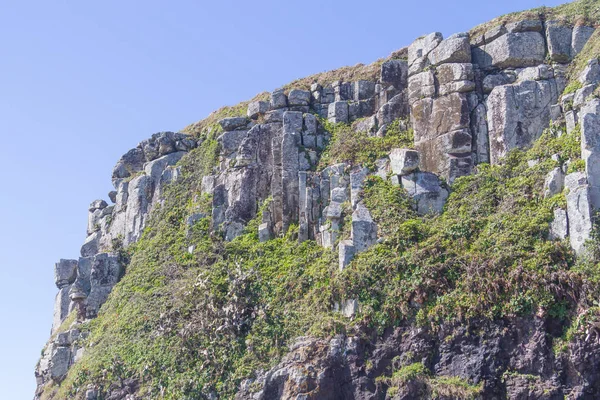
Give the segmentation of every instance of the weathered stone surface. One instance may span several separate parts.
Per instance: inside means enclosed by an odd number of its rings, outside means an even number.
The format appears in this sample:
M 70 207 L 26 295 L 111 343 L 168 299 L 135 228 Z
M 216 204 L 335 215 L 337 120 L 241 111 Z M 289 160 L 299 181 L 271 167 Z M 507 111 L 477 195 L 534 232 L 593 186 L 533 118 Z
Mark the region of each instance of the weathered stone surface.
M 213 192 L 215 184 L 215 176 L 211 175 L 207 175 L 209 176 L 204 176 L 202 179 L 201 188 L 201 192 L 204 194 L 210 194 Z
M 255 101 L 250 103 L 249 103 L 247 111 L 247 116 L 252 119 L 255 119 L 260 115 L 264 114 L 270 110 L 270 103 L 266 101 Z
M 578 122 L 577 114 L 573 111 L 569 111 L 565 113 L 565 116 L 566 130 L 569 135 L 575 128 Z
M 427 66 L 429 52 L 436 48 L 443 38 L 442 34 L 438 32 L 435 32 L 417 39 L 408 47 L 408 62 L 409 70 L 408 72 L 409 76 L 422 71 L 423 67 Z
M 308 91 L 296 89 L 292 89 L 288 95 L 288 106 L 304 106 L 309 105 L 310 101 L 310 97 L 311 93 Z
M 341 307 L 341 311 L 344 316 L 348 318 L 351 318 L 358 312 L 359 308 L 358 300 L 356 299 L 348 299 L 343 302 Z
M 225 118 L 219 121 L 219 123 L 224 131 L 231 131 L 239 129 L 245 129 L 248 123 L 248 122 L 247 118 L 243 117 L 232 117 L 228 118 Z
M 92 318 L 96 316 L 100 307 L 106 300 L 111 290 L 120 278 L 121 272 L 121 265 L 117 254 L 109 253 L 102 253 L 93 257 L 90 261 L 91 265 L 90 275 L 90 292 L 87 297 L 86 312 L 88 318 Z
M 299 141 L 303 126 L 303 115 L 301 112 L 293 111 L 286 111 L 283 115 L 283 133 L 286 134 L 297 135 Z
M 543 25 L 541 20 L 537 19 L 527 19 L 513 22 L 506 25 L 506 30 L 509 32 L 526 32 L 530 31 L 541 32 L 543 29 Z
M 590 239 L 593 227 L 592 224 L 592 210 L 589 187 L 585 174 L 581 172 L 576 172 L 565 176 L 565 187 L 569 189 L 567 196 L 567 209 L 570 244 L 577 254 L 583 253 L 585 249 L 585 242 Z
M 236 130 L 234 131 L 227 131 L 220 135 L 217 139 L 223 151 L 223 154 L 227 155 L 237 151 L 237 150 L 245 136 L 247 135 L 247 131 L 243 130 Z
M 405 175 L 410 173 L 416 170 L 419 166 L 419 161 L 420 159 L 419 154 L 417 151 L 410 149 L 405 149 L 395 148 L 391 150 L 389 156 L 390 162 L 390 166 L 394 174 L 399 175 Z
M 567 237 L 568 233 L 568 223 L 567 212 L 559 207 L 554 210 L 554 217 L 551 223 L 548 238 L 550 240 L 563 240 Z
M 594 32 L 594 28 L 590 26 L 576 25 L 573 29 L 572 33 L 571 54 L 573 58 L 579 54 L 591 36 Z
M 375 82 L 370 81 L 366 80 L 361 80 L 354 82 L 354 100 L 356 101 L 365 100 L 371 98 L 375 95 Z
M 436 92 L 435 77 L 434 72 L 430 70 L 409 77 L 408 82 L 408 92 L 409 102 L 412 103 L 420 99 L 427 98 L 435 96 Z
M 596 209 L 600 209 L 600 116 L 597 111 L 600 111 L 600 99 L 594 99 L 584 105 L 580 111 L 581 121 L 581 156 L 586 165 L 586 173 L 590 189 L 590 195 L 592 207 Z
M 130 150 L 124 155 L 121 158 L 114 167 L 112 175 L 113 179 L 119 179 L 126 178 L 137 172 L 141 170 L 145 161 L 145 156 L 143 150 L 137 147 Z
M 60 382 L 66 375 L 70 366 L 71 360 L 71 353 L 70 348 L 64 347 L 56 347 L 53 352 L 51 356 L 50 364 L 49 369 L 51 379 L 55 381 Z
M 429 53 L 428 58 L 431 65 L 438 65 L 446 63 L 471 63 L 471 49 L 468 34 L 458 34 L 441 41 L 438 46 Z
M 545 179 L 544 190 L 544 197 L 551 197 L 563 191 L 564 185 L 564 180 L 565 176 L 563 171 L 561 167 L 557 167 L 550 171 Z
M 544 61 L 545 55 L 545 44 L 543 36 L 538 32 L 520 32 L 516 33 L 508 33 L 501 36 L 494 40 L 490 43 L 483 46 L 474 48 L 472 54 L 474 63 L 485 69 L 492 68 L 518 68 L 538 65 Z
M 439 89 L 439 95 L 442 96 L 454 92 L 458 92 L 462 93 L 471 91 L 475 89 L 476 85 L 474 81 L 474 77 L 473 64 L 467 63 L 454 63 L 450 64 L 444 64 L 439 66 L 436 71 L 436 76 Z
M 472 146 L 473 156 L 473 163 L 490 163 L 489 146 L 488 126 L 487 121 L 487 110 L 484 103 L 479 103 L 471 114 L 471 129 L 473 142 Z
M 362 203 L 359 203 L 354 211 L 352 215 L 352 227 L 351 229 L 352 241 L 358 253 L 366 250 L 377 242 L 377 225 L 373 220 L 369 211 Z
M 497 86 L 505 85 L 513 83 L 516 81 L 517 77 L 514 71 L 502 71 L 502 72 L 495 74 L 488 75 L 484 78 L 483 83 L 483 89 L 484 93 L 489 93 Z
M 554 77 L 554 69 L 546 64 L 542 64 L 537 66 L 516 69 L 514 72 L 516 73 L 517 79 L 519 81 L 535 80 L 536 81 L 541 80 L 545 80 L 550 79 Z
M 415 173 L 403 176 L 401 180 L 402 185 L 415 202 L 417 212 L 422 215 L 437 213 L 441 212 L 449 194 L 448 189 L 443 186 L 439 178 L 434 174 L 427 172 L 415 172 Z
M 347 123 L 349 120 L 348 102 L 344 101 L 337 101 L 330 104 L 328 110 L 328 121 L 335 123 Z
M 377 132 L 378 124 L 377 118 L 375 115 L 370 117 L 365 118 L 355 121 L 352 126 L 353 130 L 357 132 L 366 132 L 372 135 Z
M 98 253 L 100 245 L 99 243 L 101 234 L 98 230 L 87 237 L 84 243 L 81 248 L 80 252 L 82 257 L 87 257 L 92 256 Z
M 339 257 L 339 270 L 342 271 L 352 260 L 357 252 L 356 249 L 351 240 L 344 240 L 339 243 L 338 247 Z
M 546 37 L 549 55 L 552 60 L 556 62 L 567 63 L 571 58 L 572 36 L 572 28 L 558 21 L 546 21 Z
M 550 123 L 550 105 L 556 103 L 557 99 L 556 87 L 549 81 L 526 81 L 512 85 L 498 86 L 492 91 L 487 100 L 487 115 L 490 143 L 490 159 L 492 164 L 497 164 L 502 157 L 511 149 L 525 147 L 533 143 Z
M 584 69 L 580 74 L 578 78 L 579 82 L 585 85 L 589 85 L 596 84 L 600 83 L 600 64 L 597 58 L 595 58 L 590 60 Z
M 271 93 L 270 104 L 270 108 L 273 110 L 287 107 L 288 103 L 287 101 L 287 97 L 284 92 L 283 89 L 280 89 L 276 90 Z
M 350 184 L 351 204 L 352 208 L 355 208 L 361 199 L 361 193 L 365 179 L 369 173 L 369 169 L 365 167 L 356 167 L 351 171 L 350 176 Z
M 68 285 L 60 288 L 59 291 L 55 297 L 54 307 L 53 314 L 53 321 L 52 328 L 51 332 L 54 333 L 60 327 L 62 323 L 69 314 L 70 298 L 69 296 L 70 286 Z
M 383 63 L 381 67 L 381 80 L 384 84 L 393 85 L 397 89 L 402 89 L 407 86 L 408 72 L 408 62 L 403 60 L 390 60 Z
M 54 277 L 56 286 L 60 289 L 71 284 L 75 281 L 77 272 L 77 260 L 70 260 L 62 259 L 57 263 L 55 264 L 54 273 Z
M 428 98 L 417 101 L 411 105 L 411 119 L 415 135 L 415 143 L 425 140 L 435 139 L 442 134 L 469 127 L 470 120 L 469 116 L 470 112 L 466 95 L 461 93 L 454 93 L 434 99 Z
M 577 90 L 573 99 L 573 107 L 576 109 L 580 108 L 583 104 L 587 101 L 588 97 L 592 95 L 595 89 L 596 85 L 591 84 L 583 87 Z
M 269 240 L 273 237 L 272 231 L 269 223 L 263 223 L 259 225 L 258 230 L 259 241 L 261 242 L 265 242 Z
M 409 115 L 409 108 L 407 99 L 404 93 L 402 93 L 395 96 L 386 103 L 382 105 L 376 116 L 378 125 L 380 132 L 383 128 L 384 133 L 386 126 L 399 119 L 406 119 Z

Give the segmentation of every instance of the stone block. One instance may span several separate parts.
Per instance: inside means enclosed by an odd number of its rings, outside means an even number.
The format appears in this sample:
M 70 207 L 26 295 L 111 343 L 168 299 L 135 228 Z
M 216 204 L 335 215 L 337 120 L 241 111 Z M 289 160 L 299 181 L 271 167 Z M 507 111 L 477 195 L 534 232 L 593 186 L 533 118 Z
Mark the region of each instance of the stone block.
M 349 119 L 349 115 L 348 104 L 346 101 L 336 101 L 336 102 L 329 104 L 328 113 L 328 120 L 333 123 L 348 123 Z
M 407 149 L 393 148 L 389 154 L 390 164 L 393 173 L 397 175 L 405 175 L 410 173 L 416 170 L 419 166 L 419 152 L 411 149 Z
M 250 103 L 249 103 L 247 111 L 247 116 L 252 119 L 255 119 L 260 115 L 264 114 L 270 110 L 270 102 L 264 101 L 255 101 Z
M 546 38 L 549 55 L 553 62 L 566 63 L 571 60 L 572 34 L 572 28 L 558 21 L 546 21 Z
M 311 93 L 308 91 L 297 89 L 292 89 L 288 95 L 288 106 L 305 106 L 309 105 Z
M 543 63 L 546 51 L 545 40 L 541 33 L 537 32 L 519 32 L 515 33 L 508 33 L 501 36 L 484 46 L 474 48 L 472 54 L 474 63 L 485 69 L 496 68 L 519 68 L 533 66 Z
M 219 121 L 219 123 L 224 131 L 231 131 L 239 129 L 245 129 L 248 123 L 248 122 L 247 118 L 243 117 L 229 117 L 231 118 L 226 118 Z
M 341 271 L 347 267 L 354 257 L 357 251 L 351 240 L 345 240 L 340 242 L 338 246 L 339 258 L 339 270 Z

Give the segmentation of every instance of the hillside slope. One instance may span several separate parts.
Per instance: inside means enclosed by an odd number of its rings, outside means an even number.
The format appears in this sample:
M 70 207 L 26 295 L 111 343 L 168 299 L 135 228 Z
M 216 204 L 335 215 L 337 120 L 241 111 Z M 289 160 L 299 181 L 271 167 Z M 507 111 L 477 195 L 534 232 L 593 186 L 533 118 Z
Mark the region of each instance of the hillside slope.
M 595 215 L 600 206 L 600 36 L 596 28 L 600 14 L 600 0 L 580 0 L 566 5 L 511 14 L 445 39 L 437 32 L 417 39 L 409 46 L 368 66 L 349 67 L 303 79 L 234 107 L 225 107 L 180 133 L 160 132 L 123 155 L 113 170 L 114 193 L 89 205 L 88 236 L 78 260 L 60 260 L 55 267 L 57 294 L 52 334 L 36 369 L 38 399 L 463 399 L 591 399 L 600 397 L 600 257 Z

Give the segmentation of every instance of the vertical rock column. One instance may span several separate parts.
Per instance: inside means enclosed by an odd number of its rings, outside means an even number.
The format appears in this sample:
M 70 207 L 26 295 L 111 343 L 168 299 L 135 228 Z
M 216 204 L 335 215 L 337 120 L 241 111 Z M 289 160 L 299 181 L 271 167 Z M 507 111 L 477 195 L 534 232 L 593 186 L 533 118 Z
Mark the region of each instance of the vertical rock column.
M 70 311 L 69 306 L 70 302 L 69 293 L 71 286 L 74 282 L 77 276 L 77 260 L 68 260 L 62 259 L 57 263 L 55 265 L 55 283 L 59 290 L 55 300 L 53 324 L 52 329 L 52 333 L 54 333 L 66 318 Z
M 469 39 L 467 34 L 457 34 L 443 41 L 440 33 L 434 33 L 416 40 L 410 47 L 408 53 L 409 61 L 408 95 L 411 112 L 411 119 L 415 134 L 415 145 L 421 156 L 421 163 L 424 170 L 443 175 L 450 183 L 458 176 L 469 174 L 472 168 L 472 142 L 470 114 L 471 110 L 467 95 L 475 89 L 474 76 Z

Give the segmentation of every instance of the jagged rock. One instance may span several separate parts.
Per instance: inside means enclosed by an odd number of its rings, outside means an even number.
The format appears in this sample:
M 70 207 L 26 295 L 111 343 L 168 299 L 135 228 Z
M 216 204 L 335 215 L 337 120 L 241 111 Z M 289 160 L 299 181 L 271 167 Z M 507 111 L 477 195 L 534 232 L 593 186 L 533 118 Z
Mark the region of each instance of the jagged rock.
M 576 109 L 580 108 L 583 104 L 587 101 L 588 97 L 592 95 L 595 89 L 595 85 L 592 84 L 584 86 L 576 91 L 573 100 L 573 107 Z
M 573 58 L 579 54 L 583 48 L 594 32 L 595 30 L 592 26 L 577 25 L 573 28 L 572 35 L 572 40 L 571 55 Z
M 416 170 L 419 166 L 419 154 L 417 151 L 409 149 L 402 149 L 396 148 L 392 149 L 389 155 L 390 163 L 391 168 L 393 173 L 397 175 L 405 175 L 410 173 Z
M 218 122 L 221 126 L 224 131 L 233 131 L 239 129 L 245 129 L 248 123 L 248 120 L 244 117 L 232 117 L 228 118 L 224 118 Z
M 379 128 L 385 132 L 385 127 L 390 124 L 399 119 L 409 117 L 409 109 L 407 99 L 404 94 L 398 94 L 391 99 L 386 103 L 381 106 L 377 113 L 376 117 L 376 121 Z M 381 136 L 378 132 L 378 136 Z
M 572 35 L 572 28 L 558 21 L 546 21 L 546 34 L 548 50 L 550 58 L 554 61 L 564 63 L 570 61 L 571 57 Z
M 567 134 L 569 134 L 575 129 L 578 122 L 577 114 L 573 111 L 569 111 L 565 113 L 565 117 L 566 129 Z
M 473 137 L 472 152 L 473 150 L 473 163 L 490 163 L 489 146 L 489 139 L 487 117 L 487 110 L 484 103 L 479 103 L 471 113 L 471 122 L 470 126 Z
M 442 41 L 428 54 L 428 58 L 431 65 L 437 65 L 447 63 L 471 63 L 471 49 L 468 34 L 456 34 Z
M 569 236 L 571 246 L 577 254 L 581 254 L 585 248 L 585 242 L 590 239 L 593 227 L 592 224 L 592 211 L 589 187 L 585 173 L 579 172 L 569 174 L 565 178 L 565 186 L 569 191 L 567 195 L 567 209 Z
M 347 123 L 349 120 L 349 116 L 348 103 L 345 101 L 337 101 L 330 104 L 328 110 L 328 120 L 333 123 Z
M 372 98 L 375 94 L 375 82 L 364 80 L 360 80 L 355 82 L 354 83 L 354 100 L 357 101 L 364 100 Z
M 342 271 L 352 260 L 357 252 L 356 248 L 351 240 L 344 240 L 339 243 L 338 247 L 339 257 L 339 270 Z
M 377 132 L 378 127 L 377 120 L 377 116 L 373 116 L 365 118 L 356 121 L 352 126 L 353 130 L 357 132 L 366 132 L 371 135 Z
M 427 172 L 417 172 L 401 177 L 401 183 L 411 197 L 415 202 L 416 209 L 419 214 L 423 215 L 441 212 L 449 194 L 448 189 L 443 186 L 439 178 L 434 174 Z
M 298 140 L 299 140 L 303 127 L 303 116 L 302 112 L 292 111 L 286 111 L 283 115 L 283 133 L 286 134 L 298 135 Z
M 487 115 L 491 153 L 490 157 L 492 164 L 497 164 L 501 158 L 505 156 L 508 151 L 514 148 L 520 148 L 528 146 L 541 135 L 543 131 L 550 123 L 550 105 L 556 103 L 557 99 L 556 87 L 549 81 L 526 81 L 516 84 L 495 87 L 487 99 Z
M 117 163 L 113 170 L 112 175 L 113 179 L 119 179 L 126 178 L 139 171 L 141 171 L 146 160 L 144 153 L 142 149 L 137 147 L 130 150 L 124 155 L 121 158 Z
M 53 352 L 51 356 L 50 364 L 49 369 L 50 377 L 55 381 L 60 382 L 66 375 L 70 366 L 71 360 L 71 352 L 69 348 L 65 347 L 56 347 Z
M 249 131 L 241 130 L 236 130 L 232 131 L 227 131 L 220 135 L 217 139 L 223 151 L 223 154 L 227 155 L 237 151 L 237 150 Z
M 304 106 L 309 105 L 311 93 L 307 91 L 296 89 L 294 89 L 289 92 L 288 97 L 288 102 L 289 106 Z
M 381 67 L 381 81 L 385 84 L 393 85 L 397 89 L 402 89 L 407 86 L 408 72 L 408 65 L 407 61 L 401 60 L 390 60 L 383 63 Z
M 438 46 L 443 39 L 442 33 L 436 32 L 417 39 L 408 47 L 408 62 L 409 68 L 408 75 L 410 76 L 422 71 L 427 65 L 429 53 Z
M 82 257 L 87 257 L 92 256 L 98 253 L 100 247 L 99 243 L 101 236 L 101 234 L 98 230 L 87 237 L 84 243 L 81 248 L 80 252 Z
M 247 111 L 247 116 L 252 119 L 255 119 L 260 115 L 264 114 L 269 111 L 270 107 L 270 103 L 266 101 L 256 101 L 249 103 Z
M 420 99 L 436 96 L 435 74 L 430 70 L 428 71 L 422 72 L 409 77 L 408 84 L 408 89 L 409 103 L 413 103 Z
M 109 253 L 102 253 L 84 261 L 90 263 L 90 271 L 89 275 L 90 285 L 90 291 L 87 297 L 86 312 L 88 318 L 94 318 L 97 314 L 100 307 L 106 300 L 110 292 L 119 279 L 121 274 L 121 264 L 117 254 Z
M 555 104 L 550 106 L 550 112 L 551 120 L 555 122 L 561 120 L 563 115 L 562 112 L 561 106 L 559 104 Z
M 554 77 L 554 69 L 544 64 L 538 66 L 523 68 L 516 69 L 514 72 L 516 73 L 517 81 L 521 81 L 536 80 L 534 81 L 542 80 L 546 80 L 550 79 Z
M 352 208 L 355 208 L 361 199 L 360 195 L 362 190 L 364 181 L 369 173 L 369 169 L 365 167 L 360 168 L 355 168 L 350 174 L 350 190 L 351 204 Z
M 548 240 L 563 240 L 567 237 L 568 233 L 568 223 L 567 212 L 559 207 L 554 210 L 554 216 L 553 220 L 550 225 Z
M 545 55 L 545 42 L 543 36 L 538 32 L 529 31 L 527 32 L 507 33 L 498 37 L 490 43 L 473 49 L 473 62 L 485 69 L 494 68 L 519 68 L 538 65 L 544 61 Z
M 579 82 L 584 85 L 597 85 L 600 81 L 600 64 L 597 58 L 590 60 L 584 69 L 578 77 Z
M 75 281 L 77 274 L 77 260 L 70 260 L 62 259 L 57 263 L 55 265 L 54 274 L 56 286 L 60 289 L 71 284 Z
M 116 201 L 117 191 L 110 191 L 108 194 L 108 196 L 110 200 L 113 204 L 117 202 Z
M 550 171 L 545 179 L 544 190 L 544 197 L 551 197 L 563 191 L 564 185 L 564 180 L 565 176 L 563 171 L 561 167 L 557 167 Z

